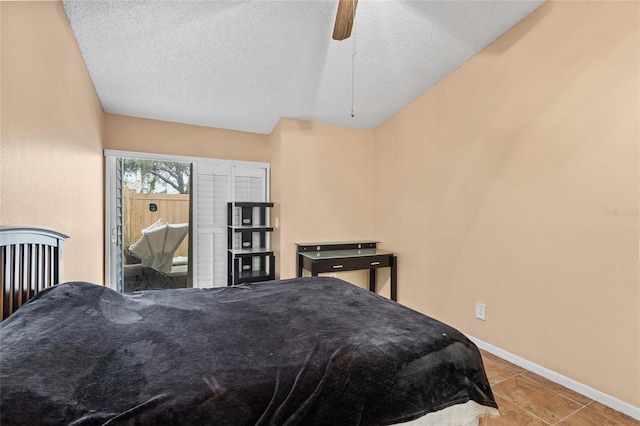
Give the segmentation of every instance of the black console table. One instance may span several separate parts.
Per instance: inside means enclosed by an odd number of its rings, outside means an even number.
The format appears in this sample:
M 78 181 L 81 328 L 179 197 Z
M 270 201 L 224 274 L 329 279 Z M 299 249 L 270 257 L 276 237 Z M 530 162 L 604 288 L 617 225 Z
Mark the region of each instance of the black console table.
M 381 250 L 376 247 L 377 242 L 369 241 L 348 241 L 346 242 L 327 242 L 297 243 L 298 262 L 297 267 L 297 276 L 302 277 L 303 270 L 309 270 L 312 276 L 316 276 L 320 273 L 341 271 L 364 270 L 369 269 L 369 287 L 370 291 L 376 292 L 376 268 L 389 267 L 391 271 L 390 276 L 391 284 L 390 299 L 397 301 L 397 259 L 393 252 Z

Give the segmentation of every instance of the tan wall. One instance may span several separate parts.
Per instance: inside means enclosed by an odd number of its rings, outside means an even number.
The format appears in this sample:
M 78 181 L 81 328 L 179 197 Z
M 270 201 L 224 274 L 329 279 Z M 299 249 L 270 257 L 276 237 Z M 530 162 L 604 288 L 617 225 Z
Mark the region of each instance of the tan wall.
M 373 176 L 372 132 L 291 119 L 281 119 L 277 127 L 279 140 L 272 141 L 272 199 L 278 207 L 274 212 L 273 219 L 278 218 L 280 228 L 274 236 L 280 246 L 280 278 L 296 277 L 296 242 L 349 240 L 372 238 L 372 202 L 371 183 Z M 365 272 L 360 271 L 338 275 L 356 284 L 364 286 L 368 277 Z
M 269 136 L 267 135 L 214 128 L 146 119 L 110 114 L 105 114 L 105 149 L 174 155 L 179 155 L 245 161 L 270 162 L 270 155 Z
M 640 291 L 638 269 L 639 75 L 639 2 L 549 2 L 375 131 L 374 234 L 399 253 L 399 302 L 453 325 L 473 336 L 636 406 L 640 406 Z M 474 319 L 474 304 L 478 301 L 486 303 L 486 322 Z M 608 217 L 608 211 L 625 211 L 625 217 Z
M 102 141 L 103 112 L 65 13 L 60 2 L 0 2 L 1 24 L 1 126 L 2 140 L 0 146 L 0 225 L 32 225 L 57 230 L 70 236 L 64 251 L 63 280 L 84 280 L 96 283 L 104 282 L 103 249 L 104 244 L 103 165 Z

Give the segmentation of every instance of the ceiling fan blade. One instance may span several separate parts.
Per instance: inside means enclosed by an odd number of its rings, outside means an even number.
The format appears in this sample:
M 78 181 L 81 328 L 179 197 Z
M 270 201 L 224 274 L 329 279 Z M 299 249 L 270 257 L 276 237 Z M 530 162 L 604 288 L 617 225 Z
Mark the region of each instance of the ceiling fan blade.
M 358 0 L 339 0 L 339 3 L 337 11 L 333 34 L 333 40 L 343 40 L 350 37 L 355 17 L 355 12 Z

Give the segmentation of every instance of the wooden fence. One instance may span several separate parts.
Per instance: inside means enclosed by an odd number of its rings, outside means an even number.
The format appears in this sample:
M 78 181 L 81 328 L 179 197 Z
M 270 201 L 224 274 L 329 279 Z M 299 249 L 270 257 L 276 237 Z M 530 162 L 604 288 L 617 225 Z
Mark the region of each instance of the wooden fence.
M 189 194 L 146 194 L 138 193 L 135 189 L 123 188 L 123 197 L 124 247 L 127 248 L 138 240 L 142 236 L 141 230 L 146 228 L 162 218 L 165 223 L 177 224 L 178 223 L 189 223 Z M 175 252 L 175 256 L 188 256 L 188 234 Z M 157 211 L 151 211 L 150 205 L 154 203 L 157 207 Z

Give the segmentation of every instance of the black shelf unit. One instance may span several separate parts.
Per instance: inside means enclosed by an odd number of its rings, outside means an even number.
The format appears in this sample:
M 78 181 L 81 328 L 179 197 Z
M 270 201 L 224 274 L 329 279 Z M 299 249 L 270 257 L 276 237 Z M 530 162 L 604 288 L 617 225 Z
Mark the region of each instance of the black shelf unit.
M 228 286 L 243 283 L 265 281 L 275 279 L 275 257 L 273 251 L 269 247 L 267 235 L 274 230 L 267 223 L 267 209 L 273 207 L 273 202 L 229 202 L 227 210 L 228 236 Z M 240 223 L 234 223 L 234 212 L 238 208 L 240 212 Z M 240 235 L 238 245 L 236 235 Z

